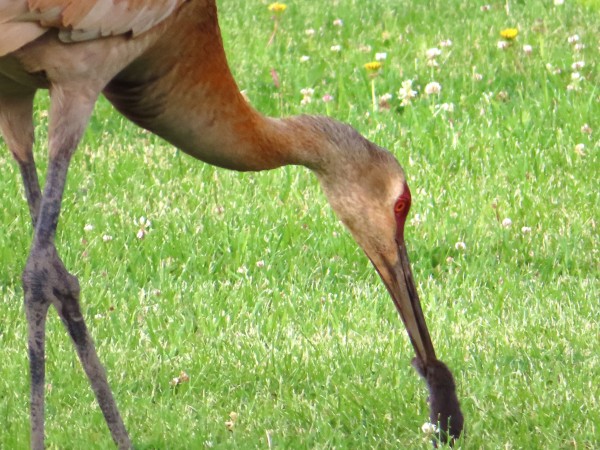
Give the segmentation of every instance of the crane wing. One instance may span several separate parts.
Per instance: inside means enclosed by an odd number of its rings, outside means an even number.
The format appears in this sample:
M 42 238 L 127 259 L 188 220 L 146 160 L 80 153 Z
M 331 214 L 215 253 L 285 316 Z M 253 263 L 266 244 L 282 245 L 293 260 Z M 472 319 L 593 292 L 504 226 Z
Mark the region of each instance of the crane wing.
M 51 29 L 58 29 L 59 39 L 65 42 L 76 42 L 129 33 L 136 36 L 148 30 L 165 19 L 175 11 L 185 0 L 0 0 L 0 56 L 5 55 L 27 44 Z

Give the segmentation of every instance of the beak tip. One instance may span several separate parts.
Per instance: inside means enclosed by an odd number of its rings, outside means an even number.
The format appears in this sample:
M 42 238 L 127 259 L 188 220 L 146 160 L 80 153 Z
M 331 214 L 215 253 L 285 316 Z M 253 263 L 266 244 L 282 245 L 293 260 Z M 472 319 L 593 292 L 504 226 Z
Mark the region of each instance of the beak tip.
M 424 363 L 422 359 L 418 356 L 417 356 L 412 359 L 411 364 L 415 369 L 420 376 L 426 380 L 427 378 L 427 371 Z

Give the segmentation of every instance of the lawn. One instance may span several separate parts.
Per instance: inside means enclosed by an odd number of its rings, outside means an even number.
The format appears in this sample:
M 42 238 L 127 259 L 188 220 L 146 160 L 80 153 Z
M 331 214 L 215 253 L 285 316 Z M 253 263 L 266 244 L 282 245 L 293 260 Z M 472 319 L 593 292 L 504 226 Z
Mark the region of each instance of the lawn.
M 234 76 L 251 103 L 266 115 L 327 114 L 353 125 L 363 135 L 394 153 L 405 169 L 414 197 L 406 233 L 414 274 L 437 353 L 453 369 L 466 421 L 466 434 L 455 447 L 463 449 L 600 449 L 600 257 L 598 244 L 600 149 L 600 3 L 596 0 L 476 2 L 458 1 L 352 0 L 289 2 L 284 12 L 271 13 L 265 1 L 240 2 L 218 1 L 224 42 Z M 126 424 L 137 449 L 286 449 L 431 448 L 421 427 L 428 417 L 426 388 L 409 363 L 414 353 L 393 305 L 372 266 L 327 205 L 316 180 L 305 168 L 291 167 L 260 173 L 234 173 L 198 162 L 123 119 L 102 98 L 71 166 L 56 244 L 67 267 L 80 278 L 84 312 Z M 29 445 L 29 388 L 25 321 L 20 278 L 32 236 L 18 168 L 0 141 L 0 228 L 0 424 L 0 449 L 24 449 Z M 63 326 L 52 309 L 48 325 L 46 431 L 49 449 L 113 448 L 111 437 Z M 36 154 L 41 174 L 46 169 L 46 92 L 36 100 Z

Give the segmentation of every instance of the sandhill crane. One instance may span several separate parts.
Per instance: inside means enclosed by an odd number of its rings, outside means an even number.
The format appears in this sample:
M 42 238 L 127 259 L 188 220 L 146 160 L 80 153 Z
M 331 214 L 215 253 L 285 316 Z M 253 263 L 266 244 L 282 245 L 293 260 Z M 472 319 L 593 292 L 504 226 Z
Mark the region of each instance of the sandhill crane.
M 158 135 L 195 158 L 220 167 L 241 171 L 260 171 L 290 164 L 303 165 L 315 173 L 332 207 L 374 265 L 397 307 L 416 353 L 414 365 L 427 382 L 430 392 L 431 419 L 456 438 L 462 431 L 463 420 L 450 371 L 436 357 L 418 297 L 404 241 L 404 226 L 412 199 L 402 168 L 389 152 L 363 138 L 353 128 L 326 117 L 299 116 L 281 119 L 265 117 L 251 107 L 239 92 L 226 61 L 219 28 L 215 0 L 0 0 L 0 129 L 8 147 L 19 165 L 35 233 L 22 278 L 28 327 L 31 387 L 31 446 L 36 450 L 44 447 L 45 322 L 49 306 L 53 304 L 71 337 L 117 447 L 131 449 L 131 441 L 121 418 L 80 309 L 78 280 L 67 271 L 56 250 L 55 236 L 68 167 L 99 95 L 103 94 L 128 119 Z M 44 190 L 40 189 L 33 154 L 33 96 L 38 89 L 49 89 L 49 162 Z

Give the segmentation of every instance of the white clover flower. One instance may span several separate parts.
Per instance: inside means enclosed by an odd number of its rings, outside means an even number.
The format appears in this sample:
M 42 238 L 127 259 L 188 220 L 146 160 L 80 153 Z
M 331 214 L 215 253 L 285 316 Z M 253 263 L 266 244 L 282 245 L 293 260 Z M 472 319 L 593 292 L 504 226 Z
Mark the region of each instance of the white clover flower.
M 579 35 L 575 34 L 573 35 L 568 37 L 568 43 L 573 44 L 574 44 L 580 41 L 580 39 Z
M 327 93 L 324 96 L 323 94 L 322 100 L 323 102 L 328 103 L 334 100 L 334 98 L 331 94 Z
M 315 35 L 316 31 L 314 29 L 310 28 L 311 29 L 306 29 L 305 31 L 305 35 L 311 37 Z
M 415 226 L 420 225 L 423 221 L 423 220 L 420 214 L 415 214 L 411 220 L 410 221 L 411 225 Z
M 302 55 L 300 58 L 300 62 L 306 62 L 310 60 L 310 57 L 306 55 Z
M 571 67 L 573 71 L 577 71 L 581 69 L 585 66 L 585 62 L 583 61 L 577 61 L 573 63 Z
M 585 151 L 584 153 L 585 148 L 585 144 L 581 143 L 580 143 L 576 145 L 574 149 L 575 153 L 576 153 L 580 156 L 585 156 Z
M 151 221 L 147 219 L 143 216 L 141 216 L 138 220 L 138 224 L 143 227 L 149 228 L 151 225 Z
M 260 268 L 264 267 L 265 266 L 265 262 L 262 260 L 260 260 L 256 262 L 256 266 Z
M 590 134 L 592 133 L 592 129 L 587 123 L 583 123 L 585 124 L 581 127 L 581 132 L 585 134 Z
M 333 21 L 333 25 L 338 27 L 342 27 L 343 25 L 343 20 L 338 18 Z
M 454 110 L 454 104 L 452 103 L 444 103 L 440 105 L 439 104 L 439 109 L 446 112 L 453 112 Z
M 304 88 L 300 91 L 303 96 L 302 100 L 300 102 L 302 106 L 304 106 L 312 102 L 312 97 L 314 93 L 314 89 L 310 88 Z
M 481 81 L 483 79 L 483 75 L 479 73 L 475 72 L 474 72 L 472 76 L 472 78 L 476 81 Z
M 441 89 L 441 85 L 437 82 L 434 81 L 429 83 L 425 86 L 425 93 L 428 95 L 435 95 L 440 93 Z
M 501 40 L 497 42 L 497 48 L 501 50 L 504 50 L 508 48 L 509 46 L 509 42 L 507 41 Z
M 524 225 L 521 229 L 522 234 L 527 234 L 531 233 L 532 230 L 531 227 L 525 226 Z
M 386 93 L 380 96 L 380 101 L 383 102 L 389 102 L 393 97 L 394 96 L 390 93 Z
M 431 48 L 426 51 L 426 55 L 427 59 L 434 59 L 441 55 L 441 53 L 442 53 L 440 49 L 436 47 L 432 48 Z
M 139 227 L 139 229 L 136 235 L 138 239 L 143 239 L 148 232 L 148 229 L 152 226 L 151 221 L 147 219 L 143 216 L 142 216 L 138 219 L 137 224 Z
M 455 249 L 464 251 L 465 249 L 466 251 L 466 244 L 464 242 L 460 241 L 455 244 Z
M 575 81 L 579 81 L 582 78 L 580 73 L 578 72 L 573 72 L 571 75 L 571 80 Z
M 86 224 L 84 227 L 84 231 L 87 232 L 89 232 L 93 230 L 94 228 L 94 226 L 90 224 Z
M 488 4 L 484 5 L 483 4 L 480 8 L 481 11 L 484 12 L 489 11 L 491 10 L 491 6 Z
M 337 44 L 336 45 L 332 45 L 330 48 L 331 51 L 336 52 L 341 52 L 341 45 Z
M 554 4 L 555 6 L 559 6 L 564 4 L 564 0 L 554 0 Z
M 380 52 L 375 54 L 375 60 L 378 61 L 382 61 L 387 59 L 387 53 L 385 52 Z
M 438 432 L 437 426 L 434 424 L 427 422 L 422 425 L 422 432 L 427 435 L 432 435 Z
M 398 96 L 402 101 L 401 105 L 405 106 L 409 104 L 412 98 L 416 97 L 417 92 L 412 89 L 412 80 L 409 79 L 402 82 L 402 87 L 399 89 Z
M 104 242 L 109 242 L 113 240 L 113 237 L 110 235 L 105 234 L 102 238 Z
M 502 222 L 502 226 L 505 228 L 510 228 L 512 225 L 512 220 L 509 218 L 505 218 Z
M 523 51 L 526 55 L 530 55 L 533 51 L 533 47 L 531 45 L 527 44 L 526 44 L 524 45 L 523 46 Z
M 443 48 L 447 47 L 451 47 L 453 43 L 452 42 L 450 39 L 448 39 L 440 41 L 439 45 Z
M 581 52 L 584 48 L 585 50 L 585 44 L 581 43 L 577 43 L 573 46 L 573 50 L 576 52 Z

